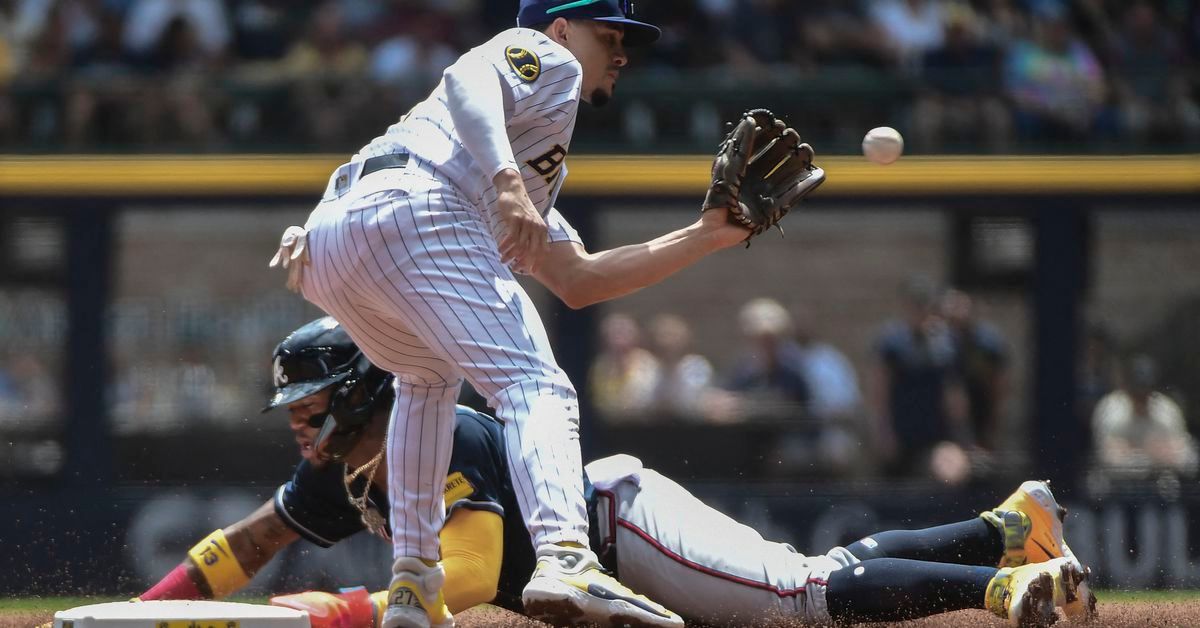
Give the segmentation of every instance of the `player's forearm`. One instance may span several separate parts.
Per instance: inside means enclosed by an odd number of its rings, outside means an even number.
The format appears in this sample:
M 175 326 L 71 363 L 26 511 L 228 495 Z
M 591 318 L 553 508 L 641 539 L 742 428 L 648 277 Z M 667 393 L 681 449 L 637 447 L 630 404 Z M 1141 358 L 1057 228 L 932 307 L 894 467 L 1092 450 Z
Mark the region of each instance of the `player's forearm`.
M 723 247 L 720 241 L 709 234 L 700 221 L 692 225 L 644 243 L 625 246 L 582 256 L 551 289 L 569 306 L 577 309 L 630 294 L 644 288 L 658 283 Z
M 247 575 L 252 576 L 263 567 L 282 549 L 299 538 L 298 534 L 284 523 L 282 519 L 275 513 L 273 501 L 267 501 L 248 517 L 228 527 L 224 531 L 234 556 Z
M 151 589 L 139 597 L 144 600 L 161 599 L 220 599 L 242 588 L 258 570 L 268 563 L 278 551 L 296 539 L 298 535 L 284 524 L 274 510 L 272 501 L 268 501 L 248 517 L 225 529 L 216 530 L 189 550 L 185 560 Z

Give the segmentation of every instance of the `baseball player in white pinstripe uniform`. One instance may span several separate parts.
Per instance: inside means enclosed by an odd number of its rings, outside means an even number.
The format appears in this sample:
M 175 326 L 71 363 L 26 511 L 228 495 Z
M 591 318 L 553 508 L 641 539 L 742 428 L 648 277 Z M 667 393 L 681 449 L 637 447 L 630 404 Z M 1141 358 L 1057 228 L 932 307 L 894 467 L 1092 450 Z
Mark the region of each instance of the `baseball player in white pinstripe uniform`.
M 523 595 L 526 613 L 558 623 L 621 623 L 652 626 L 683 625 L 678 616 L 656 605 L 648 605 L 603 571 L 588 545 L 575 389 L 557 364 L 537 312 L 513 272 L 531 274 L 571 307 L 580 307 L 627 294 L 657 282 L 713 252 L 743 242 L 748 231 L 731 223 L 725 210 L 707 211 L 693 224 L 645 243 L 590 254 L 554 204 L 567 171 L 567 156 L 580 100 L 598 106 L 608 101 L 627 59 L 624 47 L 651 43 L 660 36 L 657 27 L 632 20 L 629 0 L 522 0 L 517 24 L 460 57 L 431 95 L 332 174 L 324 196 L 303 228 L 288 228 L 275 261 L 289 267 L 289 285 L 336 318 L 374 364 L 395 373 L 396 401 L 386 446 L 395 562 L 384 626 L 449 626 L 453 621 L 443 602 L 438 533 L 445 515 L 441 488 L 450 460 L 455 400 L 464 377 L 486 397 L 504 423 L 508 459 L 521 508 L 539 564 Z

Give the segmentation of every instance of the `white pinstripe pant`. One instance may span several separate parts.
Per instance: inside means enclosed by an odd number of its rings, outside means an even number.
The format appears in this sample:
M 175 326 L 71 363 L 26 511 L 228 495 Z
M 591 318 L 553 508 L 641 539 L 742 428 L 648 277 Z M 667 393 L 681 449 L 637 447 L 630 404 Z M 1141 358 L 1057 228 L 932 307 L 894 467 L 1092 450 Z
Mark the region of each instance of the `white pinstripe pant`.
M 415 163 L 404 169 L 383 170 L 366 176 L 339 198 L 328 193 L 307 221 L 311 266 L 305 271 L 303 296 L 336 318 L 373 363 L 396 374 L 396 401 L 388 432 L 388 477 L 395 556 L 439 557 L 438 533 L 445 518 L 442 488 L 448 470 L 454 422 L 454 404 L 463 376 L 489 401 L 505 425 L 508 461 L 514 487 L 534 545 L 567 541 L 587 544 L 587 518 L 581 478 L 582 465 L 578 441 L 578 405 L 574 388 L 555 361 L 543 324 L 529 297 L 502 263 L 493 237 L 478 210 L 452 186 L 421 171 Z

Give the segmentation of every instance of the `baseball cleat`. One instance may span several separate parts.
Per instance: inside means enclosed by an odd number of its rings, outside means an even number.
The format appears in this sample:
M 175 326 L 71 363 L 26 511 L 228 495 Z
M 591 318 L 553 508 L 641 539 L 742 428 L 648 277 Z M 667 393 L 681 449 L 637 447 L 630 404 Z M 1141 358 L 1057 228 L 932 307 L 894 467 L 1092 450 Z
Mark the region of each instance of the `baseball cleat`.
M 1064 538 L 1063 523 L 1067 510 L 1058 503 L 1050 489 L 1048 481 L 1026 481 L 1011 495 L 995 509 L 982 513 L 981 517 L 999 529 L 1003 537 L 1005 552 L 999 562 L 998 567 L 1013 567 L 1031 563 L 1043 562 L 1060 557 L 1075 557 Z
M 985 607 L 1014 627 L 1029 628 L 1050 626 L 1057 621 L 1056 606 L 1065 605 L 1068 600 L 1079 595 L 1079 583 L 1086 581 L 1086 572 L 1074 558 L 1060 557 L 1047 562 L 1032 563 L 1022 566 L 1001 568 L 989 583 L 985 595 Z
M 445 577 L 440 565 L 428 566 L 422 559 L 403 557 L 396 560 L 393 566 L 393 575 L 387 598 L 387 605 L 382 618 L 381 628 L 454 628 L 454 620 L 445 604 L 442 588 Z
M 1070 559 L 1061 565 L 1062 599 L 1056 597 L 1055 604 L 1061 607 L 1068 619 L 1086 622 L 1090 622 L 1098 616 L 1096 596 L 1090 591 L 1090 583 L 1091 569 L 1083 566 L 1076 560 Z
M 644 596 L 637 594 L 603 571 L 593 552 L 587 549 L 550 545 L 539 548 L 537 566 L 531 579 L 522 594 L 525 614 L 555 626 L 579 626 L 590 625 L 635 628 L 682 628 L 685 624 L 679 616 Z

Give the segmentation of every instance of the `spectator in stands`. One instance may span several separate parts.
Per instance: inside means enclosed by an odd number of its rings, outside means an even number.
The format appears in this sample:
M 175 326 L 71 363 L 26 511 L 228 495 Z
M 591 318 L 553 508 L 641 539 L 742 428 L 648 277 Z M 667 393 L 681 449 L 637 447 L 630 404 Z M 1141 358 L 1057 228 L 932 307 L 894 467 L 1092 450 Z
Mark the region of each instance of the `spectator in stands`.
M 1011 45 L 1006 59 L 1005 78 L 1007 93 L 1014 103 L 1017 130 L 1024 138 L 1043 140 L 1076 140 L 1086 138 L 1092 131 L 1111 130 L 1111 120 L 1106 120 L 1104 106 L 1107 95 L 1104 72 L 1094 53 L 1077 34 L 1068 18 L 1067 9 L 1057 0 L 1043 0 L 1036 4 L 1033 39 L 1022 39 Z
M 230 5 L 230 20 L 234 52 L 239 62 L 248 63 L 267 61 L 277 61 L 285 55 L 309 13 L 297 0 L 236 0 Z
M 809 393 L 808 411 L 812 417 L 830 425 L 845 424 L 854 420 L 861 410 L 862 400 L 856 373 L 851 363 L 838 348 L 820 339 L 816 331 L 817 326 L 815 317 L 809 307 L 799 306 L 793 309 L 794 332 L 793 337 L 801 350 L 800 356 L 804 377 Z
M 944 23 L 945 17 L 942 3 L 934 0 L 874 0 L 870 4 L 870 16 L 876 27 L 887 36 L 887 43 L 900 67 L 910 70 L 916 70 L 921 60 L 927 52 L 941 47 L 944 40 Z
M 795 36 L 803 11 L 800 4 L 786 0 L 734 0 L 732 13 L 729 18 L 732 28 L 725 32 L 726 38 L 722 43 L 726 50 L 727 59 L 735 69 L 745 72 L 754 72 L 760 78 L 769 80 L 771 68 L 794 61 L 798 41 Z
M 362 109 L 370 102 L 371 92 L 363 87 L 361 79 L 367 69 L 368 49 L 346 31 L 340 8 L 336 2 L 331 0 L 321 4 L 312 14 L 302 37 L 294 43 L 281 63 L 280 72 L 293 86 L 292 95 L 296 109 L 300 115 L 299 131 L 308 134 L 307 140 L 317 146 L 330 145 L 349 135 L 356 135 L 351 128 L 360 117 Z
M 15 351 L 5 356 L 4 368 L 0 370 L 0 426 L 21 426 L 27 429 L 41 426 L 54 419 L 60 410 L 60 397 L 57 379 L 48 367 L 36 353 Z
M 645 72 L 652 68 L 658 72 L 674 74 L 696 68 L 710 68 L 725 61 L 723 52 L 719 46 L 713 46 L 712 42 L 720 39 L 721 35 L 711 14 L 704 9 L 704 2 L 697 8 L 695 0 L 656 0 L 651 3 L 642 3 L 637 6 L 638 13 L 645 11 L 645 20 L 660 27 L 664 33 L 654 46 L 631 50 L 631 54 L 640 55 L 632 62 Z
M 855 471 L 856 462 L 862 455 L 859 420 L 862 412 L 862 399 L 855 370 L 843 353 L 832 344 L 822 341 L 817 334 L 816 318 L 809 308 L 800 306 L 793 309 L 794 330 L 793 337 L 801 349 L 804 378 L 809 388 L 808 414 L 817 424 L 818 433 L 812 444 L 814 451 L 810 454 L 820 465 L 831 473 L 841 474 Z M 784 460 L 797 460 L 802 452 L 796 451 L 789 455 L 780 457 Z
M 231 39 L 231 28 L 221 0 L 133 0 L 125 16 L 124 40 L 126 49 L 138 62 L 144 74 L 143 88 L 134 100 L 139 105 L 137 129 L 142 143 L 153 145 L 180 145 L 192 148 L 217 149 L 223 140 L 223 126 L 217 116 L 223 93 L 211 89 L 212 81 L 223 68 Z
M 1194 138 L 1200 131 L 1200 110 L 1189 92 L 1187 65 L 1178 37 L 1165 26 L 1154 6 L 1147 1 L 1131 3 L 1126 9 L 1113 45 L 1113 85 L 1121 111 L 1122 123 L 1134 138 L 1141 139 L 1151 136 L 1161 140 L 1181 136 Z
M 1000 49 L 1005 49 L 1013 42 L 1022 37 L 1027 37 L 1031 26 L 1030 17 L 1023 7 L 1018 5 L 1018 0 L 981 0 L 970 4 L 980 15 L 981 38 L 982 42 Z
M 1075 415 L 1080 431 L 1089 436 L 1086 440 L 1090 446 L 1094 439 L 1091 435 L 1093 413 L 1099 400 L 1115 389 L 1119 376 L 1118 348 L 1110 330 L 1107 326 L 1097 321 L 1090 321 L 1085 324 L 1077 369 L 1077 385 Z
M 1157 390 L 1157 368 L 1155 362 L 1147 355 L 1137 355 L 1129 362 L 1119 389 L 1108 394 L 1097 405 L 1093 418 L 1093 429 L 1098 459 L 1107 470 L 1119 476 L 1138 476 L 1166 471 L 1182 475 L 1194 475 L 1197 464 L 1197 452 L 1195 444 L 1187 429 L 1180 407 L 1173 399 Z
M 672 314 L 659 314 L 649 323 L 650 348 L 659 362 L 661 374 L 653 394 L 655 415 L 691 420 L 700 420 L 704 414 L 704 402 L 710 393 L 713 382 L 714 370 L 708 359 L 691 351 L 692 332 L 689 325 L 682 317 Z
M 794 328 L 792 318 L 781 304 L 771 298 L 758 298 L 745 303 L 739 314 L 739 324 L 747 346 L 745 354 L 736 365 L 729 383 L 729 389 L 743 394 L 743 411 L 748 418 L 796 419 L 806 417 L 812 397 L 809 384 L 805 377 L 805 366 L 803 350 L 793 338 Z
M 60 21 L 66 44 L 74 53 L 83 50 L 92 44 L 98 35 L 99 27 L 98 16 L 101 12 L 101 0 L 16 0 L 12 26 L 14 38 L 19 41 L 31 41 L 48 28 L 52 27 L 52 22 Z
M 226 53 L 231 39 L 231 26 L 221 0 L 133 0 L 126 15 L 125 44 L 131 53 L 152 58 L 162 54 L 162 43 L 175 39 L 167 33 L 170 29 L 183 30 L 177 22 L 182 21 L 199 52 L 211 59 L 218 59 Z
M 426 11 L 401 21 L 402 28 L 393 28 L 372 51 L 369 63 L 370 76 L 375 82 L 406 88 L 414 93 L 424 93 L 439 81 L 445 69 L 457 59 L 459 52 L 456 48 L 446 43 L 449 39 L 447 31 L 452 30 L 452 23 L 448 23 L 444 16 Z
M 992 151 L 1001 152 L 1009 145 L 1012 129 L 1011 114 L 1001 97 L 1001 58 L 999 48 L 982 40 L 982 27 L 977 16 L 968 5 L 954 5 L 946 9 L 944 44 L 927 51 L 921 60 L 921 88 L 914 104 L 912 128 L 914 145 L 929 151 L 960 145 L 972 147 L 981 143 Z
M 889 44 L 889 38 L 880 25 L 868 18 L 863 4 L 841 0 L 814 0 L 804 3 L 804 14 L 797 32 L 803 44 L 798 61 L 805 67 L 819 68 L 870 67 L 874 68 L 890 67 L 894 62 L 894 53 Z
M 0 143 L 9 144 L 16 134 L 16 120 L 15 109 L 10 92 L 10 84 L 18 69 L 18 53 L 13 36 L 12 21 L 12 0 L 2 0 L 0 4 Z
M 941 302 L 941 311 L 955 343 L 955 352 L 957 377 L 963 382 L 967 398 L 969 423 L 974 444 L 989 450 L 994 450 L 1001 445 L 1002 418 L 1009 395 L 1009 352 L 1005 338 L 995 325 L 978 317 L 973 298 L 967 293 L 953 289 L 947 291 Z
M 608 422 L 627 422 L 645 419 L 654 401 L 654 395 L 662 375 L 660 365 L 654 355 L 641 346 L 640 329 L 636 321 L 627 314 L 617 312 L 607 315 L 600 324 L 601 348 L 592 365 L 589 377 L 589 391 L 594 407 Z
M 904 318 L 886 323 L 876 343 L 877 359 L 872 372 L 870 401 L 876 421 L 876 446 L 889 471 L 896 473 L 923 473 L 929 453 L 941 442 L 952 442 L 961 447 L 969 445 L 965 393 L 955 371 L 957 359 L 953 337 L 937 310 L 937 288 L 927 277 L 918 276 L 907 281 L 902 291 Z
M 143 87 L 135 78 L 133 62 L 122 43 L 123 23 L 121 16 L 112 11 L 100 11 L 95 16 L 98 27 L 96 38 L 87 46 L 73 54 L 71 80 L 66 83 L 64 125 L 65 141 L 68 148 L 77 150 L 90 144 L 115 145 L 133 134 L 133 130 L 139 122 L 140 109 L 137 97 Z
M 50 144 L 61 137 L 62 103 L 60 93 L 61 84 L 67 78 L 72 54 L 67 13 L 63 5 L 54 4 L 47 7 L 44 19 L 34 20 L 19 10 L 14 28 L 17 57 L 20 70 L 13 83 L 14 90 L 22 93 L 20 111 L 14 113 L 16 125 L 30 142 L 37 144 Z M 26 9 L 31 4 L 25 4 L 20 9 Z

